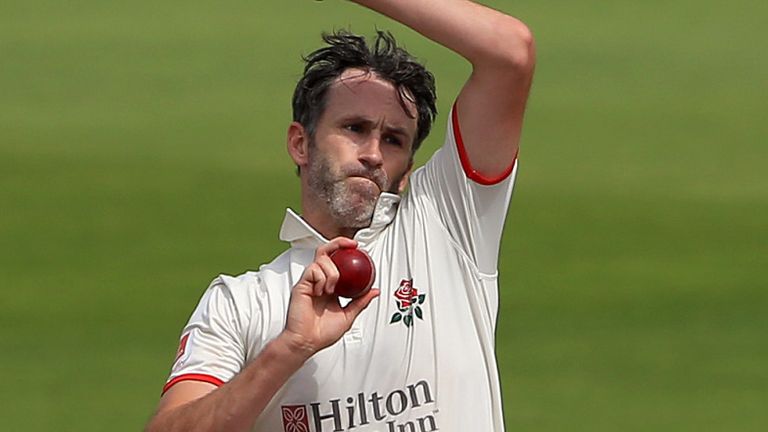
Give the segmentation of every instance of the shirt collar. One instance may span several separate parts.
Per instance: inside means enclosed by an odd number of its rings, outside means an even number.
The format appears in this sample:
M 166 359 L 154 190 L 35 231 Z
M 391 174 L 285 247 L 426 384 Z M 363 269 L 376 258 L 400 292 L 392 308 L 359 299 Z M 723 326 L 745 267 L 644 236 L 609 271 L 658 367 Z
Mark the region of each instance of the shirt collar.
M 279 235 L 280 240 L 290 242 L 292 247 L 314 249 L 329 241 L 325 238 L 299 215 L 288 207 Z M 384 192 L 378 198 L 370 226 L 357 232 L 354 239 L 363 244 L 370 242 L 373 238 L 392 222 L 397 212 L 397 208 L 401 199 L 400 195 Z

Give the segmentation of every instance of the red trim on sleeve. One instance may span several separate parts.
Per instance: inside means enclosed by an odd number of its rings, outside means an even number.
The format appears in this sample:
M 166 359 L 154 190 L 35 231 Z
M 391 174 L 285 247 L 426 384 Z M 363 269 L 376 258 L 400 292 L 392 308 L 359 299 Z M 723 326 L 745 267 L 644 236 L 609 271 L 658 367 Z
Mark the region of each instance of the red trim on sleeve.
M 488 177 L 481 174 L 472 167 L 465 147 L 463 141 L 460 130 L 457 109 L 457 102 L 455 102 L 452 111 L 452 121 L 453 131 L 462 168 L 466 176 L 470 179 L 482 185 L 492 185 L 500 183 L 508 177 L 512 172 L 517 159 L 517 153 L 511 165 L 499 175 L 495 177 Z
M 171 387 L 180 382 L 185 381 L 195 381 L 206 382 L 214 385 L 218 387 L 222 386 L 225 383 L 221 380 L 213 376 L 204 374 L 184 374 L 173 378 L 163 387 L 162 394 L 166 393 Z

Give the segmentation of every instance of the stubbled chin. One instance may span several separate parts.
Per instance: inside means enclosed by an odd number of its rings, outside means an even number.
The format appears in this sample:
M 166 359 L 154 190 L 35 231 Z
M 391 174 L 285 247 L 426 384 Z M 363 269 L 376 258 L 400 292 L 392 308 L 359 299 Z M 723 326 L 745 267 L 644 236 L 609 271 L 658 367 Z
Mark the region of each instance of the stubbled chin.
M 334 200 L 331 204 L 330 212 L 334 215 L 337 224 L 344 227 L 351 228 L 363 228 L 369 226 L 375 206 L 376 199 L 354 193 L 348 194 L 339 200 Z

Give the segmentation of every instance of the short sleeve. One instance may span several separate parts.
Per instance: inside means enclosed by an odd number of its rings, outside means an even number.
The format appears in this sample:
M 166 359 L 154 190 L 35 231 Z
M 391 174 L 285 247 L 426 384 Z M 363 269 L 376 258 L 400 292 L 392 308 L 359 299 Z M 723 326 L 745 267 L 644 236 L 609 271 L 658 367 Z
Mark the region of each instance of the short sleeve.
M 189 380 L 208 382 L 219 387 L 230 380 L 244 367 L 246 360 L 246 338 L 247 318 L 238 306 L 237 296 L 232 287 L 226 283 L 224 277 L 219 277 L 213 281 L 204 294 L 182 333 L 179 348 L 169 377 L 163 389 L 163 393 L 178 382 Z
M 428 201 L 437 217 L 454 240 L 475 263 L 479 271 L 486 274 L 495 274 L 497 270 L 500 242 L 517 172 L 517 158 L 505 173 L 497 178 L 491 179 L 483 177 L 473 170 L 468 160 L 459 128 L 457 113 L 455 107 L 451 111 L 444 144 L 421 169 L 417 170 L 412 176 L 410 192 L 414 200 L 424 200 Z

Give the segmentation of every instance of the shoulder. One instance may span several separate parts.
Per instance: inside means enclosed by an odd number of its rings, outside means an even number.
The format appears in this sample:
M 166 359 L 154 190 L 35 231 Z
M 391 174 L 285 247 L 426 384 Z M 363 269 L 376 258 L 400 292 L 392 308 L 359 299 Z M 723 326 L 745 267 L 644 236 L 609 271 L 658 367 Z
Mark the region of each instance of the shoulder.
M 208 289 L 209 292 L 219 293 L 232 298 L 237 304 L 259 291 L 261 284 L 261 279 L 258 272 L 249 271 L 242 274 L 235 276 L 225 274 L 221 274 L 214 278 Z
M 265 284 L 265 278 L 270 278 L 280 274 L 284 274 L 290 271 L 291 258 L 289 249 L 280 254 L 272 261 L 266 264 L 261 265 L 258 270 L 250 270 L 238 275 L 219 274 L 211 283 L 211 287 L 217 286 L 235 293 L 257 291 L 263 288 Z
M 276 285 L 290 270 L 290 251 L 285 251 L 271 262 L 263 265 L 257 270 L 246 271 L 238 275 L 220 274 L 211 281 L 204 297 L 216 298 L 220 301 L 230 301 L 234 307 L 247 310 L 264 303 L 266 297 L 270 296 L 268 291 L 276 291 Z

